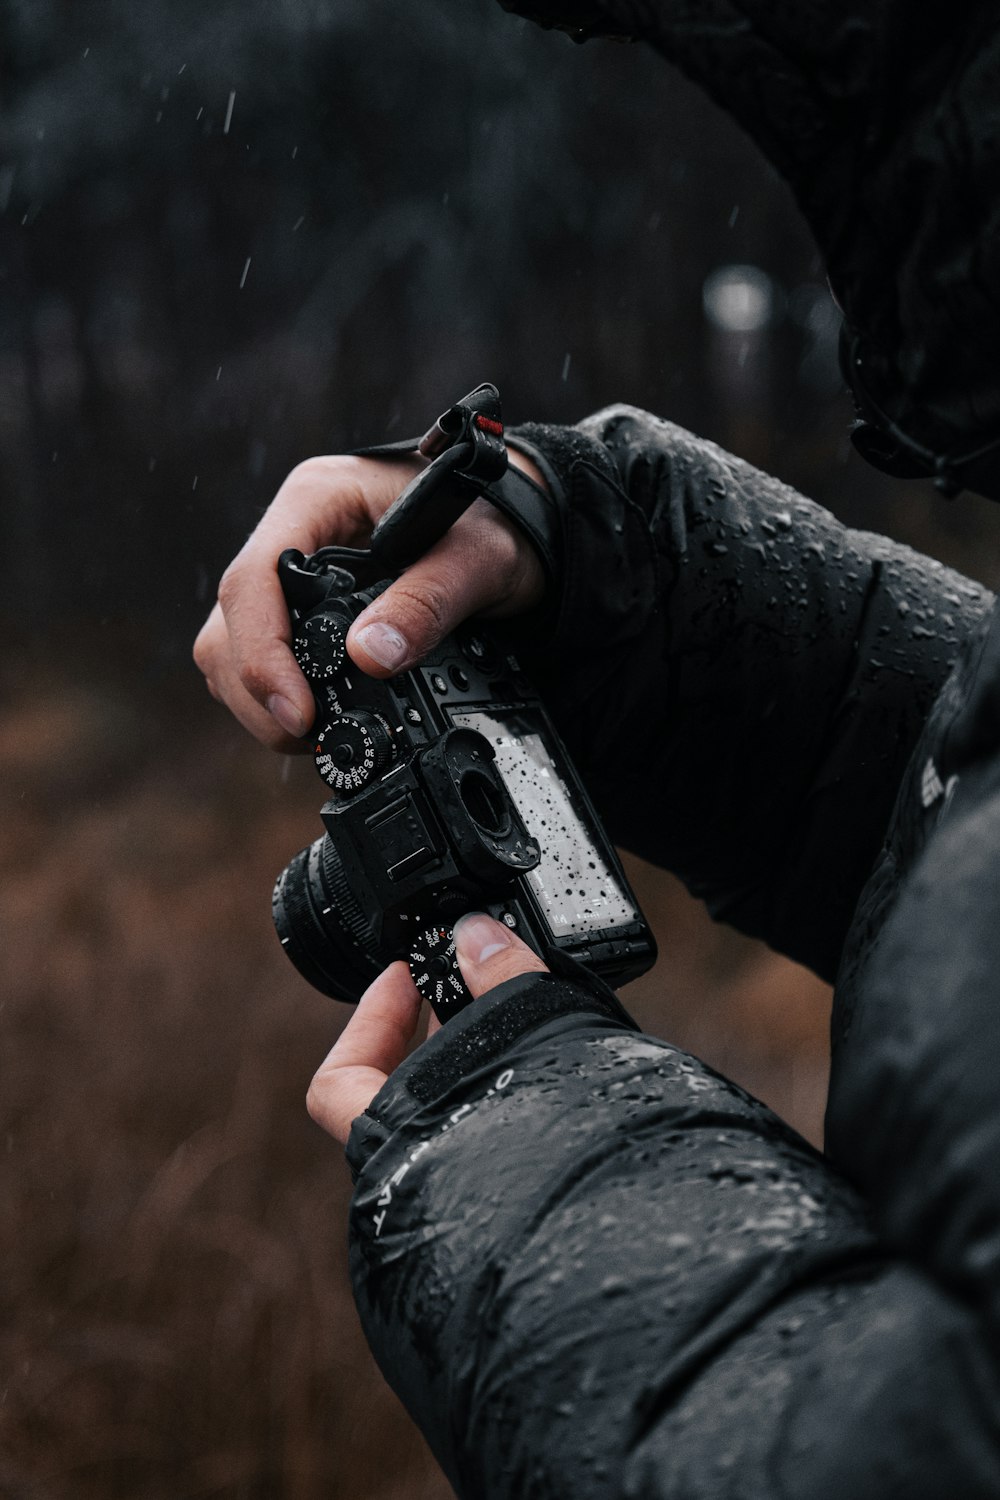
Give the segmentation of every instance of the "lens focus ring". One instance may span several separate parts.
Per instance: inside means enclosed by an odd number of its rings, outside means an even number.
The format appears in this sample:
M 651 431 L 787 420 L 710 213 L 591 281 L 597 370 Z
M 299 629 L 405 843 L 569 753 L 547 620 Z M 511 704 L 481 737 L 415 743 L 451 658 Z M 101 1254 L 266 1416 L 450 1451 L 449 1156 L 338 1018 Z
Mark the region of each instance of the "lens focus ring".
M 370 956 L 375 945 L 372 930 L 349 884 L 337 851 L 328 835 L 324 835 L 294 857 L 276 883 L 272 899 L 273 920 L 283 947 L 302 976 L 320 992 L 354 1004 L 383 967 Z

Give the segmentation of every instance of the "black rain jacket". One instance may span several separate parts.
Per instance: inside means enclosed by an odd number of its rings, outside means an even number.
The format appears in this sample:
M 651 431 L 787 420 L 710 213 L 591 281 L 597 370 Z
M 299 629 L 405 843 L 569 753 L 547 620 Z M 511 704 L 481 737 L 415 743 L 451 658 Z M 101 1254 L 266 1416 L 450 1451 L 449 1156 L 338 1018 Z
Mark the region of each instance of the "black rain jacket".
M 763 1107 L 689 1055 L 636 1031 L 604 986 L 534 975 L 494 989 L 449 1023 L 394 1074 L 352 1131 L 351 1272 L 364 1329 L 384 1373 L 417 1421 L 462 1500 L 769 1497 L 934 1500 L 1000 1496 L 1000 764 L 1000 625 L 984 589 L 881 537 L 851 531 L 783 485 L 675 427 L 628 408 L 614 408 L 573 429 L 524 428 L 516 438 L 546 469 L 563 522 L 561 603 L 550 647 L 530 662 L 614 840 L 682 876 L 719 916 L 837 980 L 828 1148 L 836 1170 Z
M 517 436 L 549 478 L 560 584 L 541 647 L 521 646 L 615 841 L 680 875 L 717 915 L 836 980 L 827 1158 L 818 1155 L 758 1102 L 670 1044 L 642 1035 L 599 982 L 530 975 L 484 995 L 399 1068 L 352 1130 L 351 1269 L 361 1318 L 375 1354 L 463 1500 L 703 1499 L 970 1500 L 1000 1493 L 1000 620 L 985 590 L 885 539 L 848 530 L 783 485 L 665 422 L 618 407 L 571 429 L 528 427 Z M 755 3 L 569 5 L 532 9 L 645 35 L 719 93 L 790 176 L 822 241 L 882 412 L 933 455 L 965 453 L 995 426 L 993 275 L 997 194 L 964 199 L 965 233 L 934 209 L 905 237 L 921 182 L 963 196 L 971 163 L 993 170 L 987 130 L 945 162 L 939 149 L 962 114 L 948 80 L 990 71 L 991 18 L 985 5 L 809 7 Z M 917 194 L 885 214 L 878 183 L 892 181 Z

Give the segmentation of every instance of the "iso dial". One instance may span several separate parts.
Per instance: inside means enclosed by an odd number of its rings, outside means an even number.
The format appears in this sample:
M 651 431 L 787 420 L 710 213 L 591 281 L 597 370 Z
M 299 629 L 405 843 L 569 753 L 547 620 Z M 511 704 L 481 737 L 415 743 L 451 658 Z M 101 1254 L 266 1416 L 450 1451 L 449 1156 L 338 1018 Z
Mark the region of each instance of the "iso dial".
M 305 676 L 311 681 L 319 682 L 329 680 L 341 669 L 346 658 L 346 641 L 347 627 L 344 621 L 337 616 L 329 613 L 321 613 L 310 617 L 297 632 L 293 641 L 294 654 Z
M 343 715 L 327 725 L 318 737 L 315 747 L 315 762 L 320 776 L 333 790 L 348 794 L 360 790 L 377 776 L 393 759 L 392 736 L 388 726 L 378 714 L 359 709 L 353 713 Z

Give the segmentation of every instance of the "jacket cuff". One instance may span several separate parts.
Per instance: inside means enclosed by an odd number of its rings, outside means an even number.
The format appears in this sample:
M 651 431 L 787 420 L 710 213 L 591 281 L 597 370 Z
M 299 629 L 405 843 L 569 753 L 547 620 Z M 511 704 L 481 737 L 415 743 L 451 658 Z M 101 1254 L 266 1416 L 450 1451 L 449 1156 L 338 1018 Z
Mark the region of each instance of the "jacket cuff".
M 515 430 L 514 441 L 544 458 L 556 502 L 562 514 L 563 552 L 553 639 L 537 652 L 540 666 L 551 664 L 558 680 L 565 680 L 567 662 L 576 664 L 589 693 L 603 686 L 594 677 L 605 672 L 609 680 L 618 678 L 623 654 L 646 635 L 651 615 L 659 610 L 663 593 L 660 564 L 648 516 L 624 486 L 621 470 L 603 437 L 602 419 L 613 417 L 616 407 L 587 420 L 602 432 L 601 438 L 579 427 L 529 424 Z
M 432 1036 L 393 1072 L 365 1112 L 354 1120 L 345 1152 L 354 1180 L 390 1136 L 459 1085 L 467 1085 L 472 1093 L 489 1082 L 487 1075 L 517 1049 L 520 1042 L 546 1024 L 569 1017 L 593 1017 L 610 1023 L 614 1029 L 639 1030 L 609 986 L 571 959 L 566 959 L 563 973 L 534 972 L 511 979 L 480 996 Z
M 596 739 L 594 705 L 623 701 L 622 666 L 644 659 L 654 617 L 662 613 L 666 587 L 665 570 L 646 513 L 623 485 L 621 472 L 605 442 L 583 428 L 529 423 L 510 432 L 510 443 L 530 455 L 542 470 L 561 518 L 561 569 L 540 612 L 498 621 L 530 672 L 581 772 L 607 762 L 608 746 Z M 643 674 L 631 671 L 626 697 L 642 697 Z

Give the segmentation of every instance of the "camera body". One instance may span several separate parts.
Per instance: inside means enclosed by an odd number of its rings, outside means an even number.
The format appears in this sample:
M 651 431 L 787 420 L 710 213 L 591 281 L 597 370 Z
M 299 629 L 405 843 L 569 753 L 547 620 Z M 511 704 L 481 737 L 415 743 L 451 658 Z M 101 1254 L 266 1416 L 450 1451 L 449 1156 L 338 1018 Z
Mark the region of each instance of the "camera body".
M 273 916 L 282 944 L 304 977 L 329 996 L 353 1002 L 392 960 L 407 959 L 418 988 L 444 1021 L 471 1000 L 455 961 L 452 924 L 469 909 L 483 910 L 505 923 L 542 956 L 558 948 L 615 986 L 644 972 L 656 958 L 656 946 L 617 857 L 545 709 L 514 655 L 477 623 L 448 636 L 421 664 L 384 682 L 361 673 L 346 656 L 346 631 L 390 580 L 359 588 L 352 572 L 289 551 L 278 564 L 293 620 L 293 649 L 317 699 L 314 746 L 317 770 L 331 792 L 321 814 L 326 832 L 291 861 L 273 890 Z

